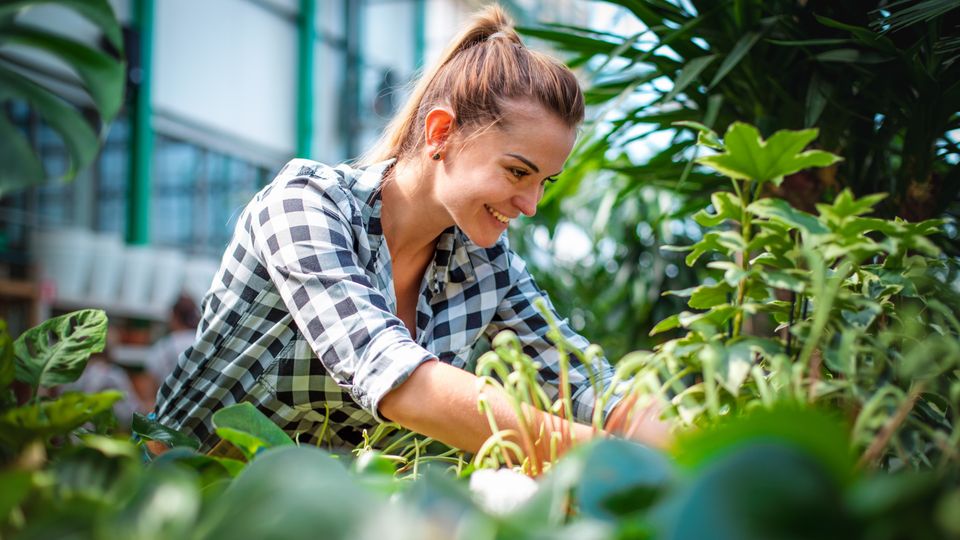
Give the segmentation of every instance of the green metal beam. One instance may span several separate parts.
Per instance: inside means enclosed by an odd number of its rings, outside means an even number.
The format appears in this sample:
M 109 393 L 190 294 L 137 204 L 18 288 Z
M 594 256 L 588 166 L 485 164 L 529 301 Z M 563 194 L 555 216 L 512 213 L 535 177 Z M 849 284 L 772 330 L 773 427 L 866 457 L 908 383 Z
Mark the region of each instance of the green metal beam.
M 315 21 L 316 11 L 316 0 L 300 0 L 300 12 L 298 20 L 298 82 L 297 105 L 297 157 L 311 157 L 314 127 L 313 121 L 314 87 L 314 55 L 317 34 Z
M 133 0 L 133 18 L 139 40 L 139 81 L 135 81 L 130 110 L 131 134 L 129 177 L 127 201 L 126 239 L 128 244 L 140 245 L 149 243 L 150 233 L 150 210 L 152 179 L 153 132 L 151 124 L 152 110 L 151 90 L 154 14 L 154 0 Z

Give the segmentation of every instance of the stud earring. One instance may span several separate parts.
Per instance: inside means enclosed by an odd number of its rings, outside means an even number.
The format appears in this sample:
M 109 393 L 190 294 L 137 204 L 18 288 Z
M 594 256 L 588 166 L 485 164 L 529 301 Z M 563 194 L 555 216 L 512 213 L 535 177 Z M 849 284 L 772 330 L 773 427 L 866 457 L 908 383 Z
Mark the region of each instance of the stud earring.
M 438 161 L 441 159 L 441 155 L 440 152 L 436 152 L 432 157 L 433 160 Z

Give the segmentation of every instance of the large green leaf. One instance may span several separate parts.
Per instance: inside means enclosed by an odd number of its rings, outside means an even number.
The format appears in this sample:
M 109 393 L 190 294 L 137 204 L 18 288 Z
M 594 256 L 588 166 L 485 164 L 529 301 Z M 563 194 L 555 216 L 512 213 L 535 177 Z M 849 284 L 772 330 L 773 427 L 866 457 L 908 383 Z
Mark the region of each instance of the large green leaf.
M 123 394 L 118 391 L 107 391 L 93 394 L 67 393 L 54 400 L 30 404 L 5 411 L 0 415 L 0 442 L 17 448 L 32 440 L 45 440 L 53 436 L 65 435 L 101 414 L 110 410 L 115 402 L 123 398 Z
M 60 134 L 64 141 L 70 156 L 70 163 L 63 178 L 70 178 L 79 170 L 91 163 L 95 156 L 99 145 L 99 140 L 96 133 L 78 111 L 48 90 L 25 77 L 0 65 L 0 101 L 12 97 L 23 100 L 30 104 L 38 114 Z M 11 179 L 0 178 L 0 190 L 7 191 L 17 178 Z
M 246 467 L 221 496 L 202 514 L 200 523 L 194 532 L 196 537 L 213 539 L 256 538 L 270 539 L 323 537 L 331 540 L 362 537 L 360 529 L 369 530 L 368 525 L 386 510 L 386 505 L 361 488 L 341 464 L 324 451 L 311 447 L 285 447 L 268 450 Z
M 605 520 L 615 520 L 624 516 L 645 510 L 663 496 L 673 484 L 675 474 L 671 463 L 660 453 L 631 441 L 612 439 L 598 441 L 588 449 L 581 480 L 575 487 L 575 496 L 584 515 Z
M 845 514 L 842 484 L 832 477 L 828 469 L 805 449 L 771 437 L 767 439 L 743 440 L 726 455 L 718 455 L 703 466 L 688 484 L 675 491 L 652 516 L 657 538 L 703 538 L 749 540 L 764 540 L 774 538 L 855 538 L 852 520 Z
M 114 50 L 122 50 L 122 36 L 120 26 L 107 0 L 10 0 L 0 4 L 0 45 L 16 47 L 56 57 L 75 73 L 96 108 L 100 120 L 98 128 L 94 130 L 77 107 L 60 99 L 52 88 L 38 83 L 24 75 L 24 69 L 0 56 L 0 106 L 11 100 L 23 101 L 61 136 L 69 154 L 69 161 L 62 178 L 69 180 L 93 161 L 100 143 L 97 132 L 116 115 L 122 105 L 125 85 L 125 68 L 123 62 L 112 57 L 111 53 L 65 36 L 21 23 L 17 18 L 21 12 L 41 4 L 54 4 L 75 12 L 86 19 L 100 30 Z M 0 136 L 5 142 L 0 153 L 0 194 L 41 182 L 46 176 L 38 158 L 29 148 L 29 143 L 9 122 L 5 115 L 0 115 Z
M 771 410 L 759 409 L 752 411 L 741 417 L 736 417 L 714 429 L 686 434 L 677 441 L 675 457 L 682 466 L 695 470 L 708 466 L 720 456 L 752 441 L 779 441 L 800 449 L 821 464 L 837 482 L 845 484 L 854 477 L 854 456 L 850 447 L 848 428 L 838 416 L 827 411 L 788 405 L 781 405 Z
M 781 183 L 784 176 L 807 168 L 828 166 L 838 161 L 838 157 L 827 152 L 814 150 L 801 152 L 807 145 L 817 137 L 818 130 L 814 129 L 796 131 L 790 130 L 777 131 L 769 140 L 763 141 L 756 127 L 740 122 L 734 122 L 728 129 L 724 137 L 725 153 L 698 158 L 697 162 L 712 168 L 725 175 L 735 179 L 763 182 L 772 182 L 777 185 Z
M 48 320 L 29 330 L 17 339 L 14 345 L 16 357 L 16 375 L 17 379 L 35 388 L 52 386 L 76 381 L 81 374 L 91 354 L 103 351 L 106 342 L 107 318 L 103 310 L 89 309 L 71 313 Z
M 127 503 L 116 508 L 116 513 L 107 528 L 114 531 L 124 531 L 124 535 L 133 538 L 190 538 L 196 527 L 200 512 L 202 500 L 196 473 L 188 468 L 165 463 L 161 463 L 148 468 Z
M 171 447 L 187 447 L 195 450 L 200 447 L 200 443 L 196 438 L 165 426 L 156 420 L 147 417 L 138 413 L 134 413 L 132 423 L 132 432 L 136 435 L 144 439 L 162 442 Z
M 122 34 L 120 24 L 116 17 L 108 0 L 6 0 L 0 4 L 0 19 L 14 15 L 26 9 L 43 4 L 55 4 L 69 9 L 84 17 L 99 29 L 109 41 L 112 46 L 118 50 L 122 49 Z
M 123 102 L 125 64 L 105 53 L 79 42 L 48 31 L 23 25 L 14 25 L 4 29 L 4 33 L 0 38 L 0 43 L 17 45 L 43 51 L 57 57 L 73 69 L 83 82 L 104 122 L 109 122 L 118 112 Z
M 31 148 L 26 136 L 9 121 L 5 114 L 0 114 L 0 140 L 5 141 L 0 147 L 0 194 L 30 186 L 44 175 L 42 164 Z
M 252 459 L 260 451 L 275 447 L 290 446 L 295 444 L 286 433 L 249 402 L 244 402 L 223 408 L 213 414 L 212 421 L 218 436 L 236 446 L 248 459 Z

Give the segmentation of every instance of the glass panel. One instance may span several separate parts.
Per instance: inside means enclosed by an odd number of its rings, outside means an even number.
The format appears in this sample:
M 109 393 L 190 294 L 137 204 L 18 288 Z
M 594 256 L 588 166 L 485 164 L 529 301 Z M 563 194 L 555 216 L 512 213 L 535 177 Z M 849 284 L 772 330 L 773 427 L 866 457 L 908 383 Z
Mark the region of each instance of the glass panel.
M 112 123 L 97 163 L 97 184 L 94 226 L 96 230 L 121 234 L 125 233 L 127 187 L 129 180 L 129 119 L 124 115 L 120 115 Z
M 154 169 L 151 221 L 151 234 L 153 243 L 166 246 L 179 246 L 189 248 L 194 245 L 193 230 L 194 219 L 193 204 L 195 187 L 203 181 L 199 178 L 203 171 L 201 151 L 194 145 L 162 136 L 157 136 L 155 140 Z

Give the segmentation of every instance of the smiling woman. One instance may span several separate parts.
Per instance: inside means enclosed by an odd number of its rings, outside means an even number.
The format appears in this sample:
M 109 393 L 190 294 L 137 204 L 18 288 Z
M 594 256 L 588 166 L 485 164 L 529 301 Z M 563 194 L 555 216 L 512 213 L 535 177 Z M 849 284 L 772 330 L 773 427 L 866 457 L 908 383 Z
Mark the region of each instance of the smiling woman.
M 487 417 L 478 413 L 479 379 L 464 369 L 478 340 L 510 328 L 519 338 L 525 352 L 538 362 L 540 383 L 554 399 L 561 385 L 559 352 L 547 338 L 548 323 L 534 306 L 544 296 L 518 256 L 509 249 L 505 232 L 512 219 L 534 215 L 546 184 L 561 171 L 573 145 L 584 112 L 583 97 L 574 75 L 561 63 L 525 48 L 503 12 L 495 6 L 481 11 L 416 87 L 410 99 L 361 166 L 330 166 L 303 159 L 293 160 L 246 206 L 203 307 L 203 317 L 194 345 L 184 353 L 158 393 L 157 417 L 167 426 L 194 433 L 208 449 L 217 442 L 211 422 L 212 413 L 232 403 L 249 401 L 299 441 L 338 446 L 361 443 L 363 430 L 385 419 L 467 451 L 476 452 L 491 434 Z M 543 427 L 535 451 L 549 454 L 550 431 L 559 430 L 580 441 L 595 436 L 591 427 L 532 410 L 527 425 Z M 575 419 L 586 424 L 592 417 L 596 399 L 585 367 L 571 357 L 569 374 Z M 663 443 L 664 427 L 649 415 L 636 415 L 641 425 L 626 426 L 626 409 L 611 400 L 603 413 L 645 442 Z M 499 429 L 516 431 L 519 423 L 504 395 L 487 388 L 484 394 Z M 589 344 L 563 321 L 559 328 L 568 341 L 584 349 Z M 605 361 L 596 368 L 602 381 L 609 381 L 614 373 Z

